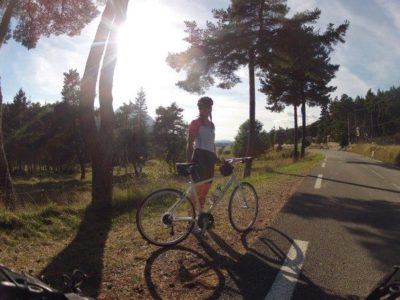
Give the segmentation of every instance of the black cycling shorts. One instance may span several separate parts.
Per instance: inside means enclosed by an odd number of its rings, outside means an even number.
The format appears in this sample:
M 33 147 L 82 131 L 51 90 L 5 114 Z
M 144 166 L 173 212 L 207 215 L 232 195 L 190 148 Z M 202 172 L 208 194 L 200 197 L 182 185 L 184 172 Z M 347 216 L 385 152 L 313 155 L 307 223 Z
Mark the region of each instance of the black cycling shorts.
M 195 149 L 193 155 L 192 162 L 196 163 L 197 165 L 192 175 L 192 178 L 194 182 L 204 181 L 205 180 L 214 177 L 214 168 L 216 160 L 216 156 L 214 152 L 212 152 L 202 149 Z

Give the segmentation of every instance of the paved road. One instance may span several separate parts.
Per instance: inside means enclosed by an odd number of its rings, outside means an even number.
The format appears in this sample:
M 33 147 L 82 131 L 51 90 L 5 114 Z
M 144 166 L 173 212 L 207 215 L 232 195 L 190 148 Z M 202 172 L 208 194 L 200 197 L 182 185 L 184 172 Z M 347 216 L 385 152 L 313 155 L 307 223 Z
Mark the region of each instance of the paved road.
M 227 299 L 358 299 L 365 297 L 378 280 L 396 264 L 400 264 L 400 170 L 358 155 L 339 151 L 323 150 L 327 157 L 305 179 L 299 189 L 290 199 L 270 228 L 266 230 L 257 243 L 249 248 L 249 253 L 242 258 L 232 271 L 236 276 L 234 283 L 227 283 L 227 287 L 221 296 Z

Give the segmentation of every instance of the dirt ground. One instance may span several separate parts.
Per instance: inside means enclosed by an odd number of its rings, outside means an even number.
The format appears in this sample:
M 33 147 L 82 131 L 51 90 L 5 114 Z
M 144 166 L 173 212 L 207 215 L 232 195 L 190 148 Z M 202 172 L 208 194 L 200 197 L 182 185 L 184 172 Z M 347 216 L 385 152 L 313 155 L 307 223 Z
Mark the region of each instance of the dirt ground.
M 303 178 L 299 176 L 287 176 L 275 184 L 266 186 L 261 183 L 255 184 L 259 198 L 259 210 L 255 228 L 243 236 L 232 228 L 228 220 L 227 206 L 229 197 L 225 197 L 215 211 L 215 228 L 201 239 L 191 234 L 185 241 L 172 248 L 160 248 L 149 244 L 141 238 L 136 228 L 134 210 L 114 212 L 107 215 L 101 215 L 88 211 L 78 229 L 77 234 L 63 240 L 50 240 L 46 241 L 25 239 L 10 244 L 2 242 L 0 249 L 1 263 L 17 271 L 24 271 L 38 277 L 44 273 L 49 279 L 60 278 L 63 273 L 71 273 L 74 268 L 82 269 L 89 277 L 82 289 L 84 294 L 99 299 L 201 299 L 216 298 L 229 280 L 234 280 L 232 271 L 235 265 L 251 246 L 260 234 L 271 223 L 292 193 L 297 189 Z M 52 285 L 59 288 L 61 281 L 49 280 Z
M 206 234 L 203 239 L 192 235 L 186 240 L 174 248 L 160 248 L 148 244 L 135 235 L 134 239 L 139 239 L 140 253 L 134 253 L 129 247 L 120 249 L 112 249 L 119 244 L 118 239 L 129 239 L 129 233 L 123 228 L 112 232 L 108 238 L 105 256 L 112 255 L 121 255 L 121 269 L 104 267 L 103 278 L 98 299 L 203 299 L 214 298 L 224 286 L 224 282 L 230 279 L 235 263 L 242 257 L 264 229 L 270 224 L 287 200 L 298 187 L 301 182 L 302 178 L 292 178 L 273 187 L 257 187 L 260 207 L 254 230 L 245 235 L 240 235 L 230 227 L 225 204 L 220 205 L 215 216 L 216 221 L 214 230 Z

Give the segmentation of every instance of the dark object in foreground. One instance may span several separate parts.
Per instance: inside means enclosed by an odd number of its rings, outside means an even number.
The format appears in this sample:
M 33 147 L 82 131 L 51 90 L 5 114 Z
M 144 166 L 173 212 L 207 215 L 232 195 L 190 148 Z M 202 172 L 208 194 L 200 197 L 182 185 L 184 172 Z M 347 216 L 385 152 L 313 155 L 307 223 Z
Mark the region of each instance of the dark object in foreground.
M 394 266 L 392 272 L 382 278 L 377 285 L 372 291 L 366 298 L 366 300 L 372 300 L 387 299 L 400 300 L 400 266 Z
M 92 299 L 80 295 L 80 287 L 87 276 L 79 270 L 75 270 L 71 276 L 67 275 L 63 275 L 64 289 L 63 293 L 51 287 L 42 281 L 35 278 L 28 274 L 22 273 L 17 273 L 2 265 L 0 265 L 0 299 L 4 300 L 25 299 L 30 299 L 34 300 L 38 299 L 59 300 L 87 300 Z

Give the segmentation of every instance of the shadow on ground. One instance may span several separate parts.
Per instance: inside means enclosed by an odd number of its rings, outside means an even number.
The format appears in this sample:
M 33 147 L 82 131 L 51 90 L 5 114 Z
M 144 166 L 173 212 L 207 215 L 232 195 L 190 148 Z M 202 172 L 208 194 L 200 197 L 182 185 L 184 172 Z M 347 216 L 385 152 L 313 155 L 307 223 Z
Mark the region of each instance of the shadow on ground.
M 346 163 L 353 164 L 370 165 L 376 166 L 393 170 L 399 170 L 400 172 L 400 165 L 396 165 L 385 163 L 376 162 L 372 162 L 356 160 L 347 160 Z
M 293 240 L 281 232 L 273 228 L 267 228 L 264 235 L 252 246 L 248 246 L 246 234 L 240 238 L 247 252 L 244 256 L 228 244 L 216 233 L 210 230 L 208 239 L 197 237 L 198 247 L 194 250 L 188 247 L 177 246 L 172 248 L 159 249 L 152 254 L 147 261 L 144 272 L 147 286 L 153 299 L 178 299 L 182 298 L 199 299 L 264 299 L 273 283 L 277 274 L 286 258 L 286 254 Z M 352 297 L 342 298 L 322 289 L 312 282 L 306 275 L 302 274 L 300 284 L 311 290 L 316 299 L 349 299 Z M 303 258 L 300 250 L 297 246 L 297 255 L 291 262 L 294 269 Z M 288 282 L 291 275 L 287 274 Z M 260 246 L 264 251 L 259 251 Z
M 96 298 L 99 294 L 103 268 L 103 262 L 104 248 L 111 225 L 111 211 L 108 209 L 98 209 L 92 206 L 88 206 L 77 233 L 75 237 L 68 246 L 61 251 L 40 273 L 49 279 L 51 285 L 59 289 L 62 289 L 61 275 L 65 274 L 71 274 L 74 269 L 80 269 L 89 276 L 83 288 L 84 294 Z
M 283 209 L 283 212 L 296 215 L 302 218 L 311 219 L 335 220 L 341 222 L 350 233 L 358 238 L 360 244 L 369 252 L 371 257 L 380 262 L 381 271 L 385 273 L 391 270 L 392 266 L 400 263 L 400 244 L 398 241 L 400 234 L 400 203 L 397 203 L 378 199 L 374 200 L 368 200 L 339 197 L 327 197 L 305 193 L 296 193 L 295 197 L 301 200 L 301 205 L 297 205 L 299 201 L 289 201 Z
M 354 182 L 338 180 L 327 177 L 324 177 L 323 180 L 347 185 L 351 185 L 355 187 L 370 189 L 378 190 L 398 194 L 400 194 L 400 191 L 392 189 L 384 188 L 376 186 L 366 185 Z M 308 175 L 295 174 L 291 173 L 281 172 L 275 171 L 271 171 L 271 172 L 282 175 L 286 175 L 298 177 L 309 178 L 313 178 L 317 179 L 319 177 L 317 176 L 308 174 Z

